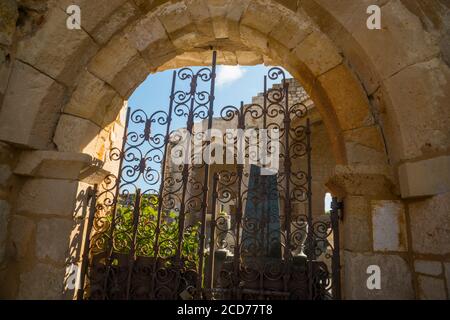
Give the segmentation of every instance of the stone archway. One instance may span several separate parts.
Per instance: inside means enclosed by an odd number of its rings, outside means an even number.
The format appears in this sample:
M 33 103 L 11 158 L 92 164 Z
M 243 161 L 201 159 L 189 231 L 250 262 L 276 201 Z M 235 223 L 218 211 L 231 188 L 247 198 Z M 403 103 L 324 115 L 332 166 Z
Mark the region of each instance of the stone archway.
M 63 269 L 67 240 L 71 230 L 74 199 L 93 181 L 100 170 L 115 170 L 103 164 L 107 148 L 116 142 L 123 127 L 119 114 L 124 101 L 148 73 L 172 67 L 207 63 L 204 56 L 211 47 L 220 51 L 219 63 L 252 65 L 264 61 L 284 66 L 303 85 L 314 101 L 324 121 L 338 166 L 329 187 L 345 198 L 347 204 L 344 220 L 344 294 L 346 298 L 389 297 L 408 298 L 447 294 L 443 267 L 447 266 L 449 229 L 445 213 L 448 206 L 450 183 L 442 180 L 438 171 L 448 168 L 450 139 L 447 104 L 449 88 L 448 49 L 445 45 L 447 8 L 443 2 L 433 10 L 399 1 L 377 1 L 383 8 L 383 30 L 373 31 L 364 28 L 366 2 L 345 1 L 334 5 L 326 1 L 215 1 L 76 1 L 85 13 L 80 31 L 65 28 L 67 1 L 49 1 L 41 5 L 22 5 L 18 11 L 16 1 L 9 0 L 11 28 L 2 33 L 2 49 L 5 58 L 0 70 L 7 82 L 1 86 L 0 139 L 6 143 L 2 149 L 12 155 L 4 161 L 10 172 L 6 182 L 11 189 L 4 193 L 5 208 L 11 207 L 8 244 L 10 255 L 5 259 L 8 281 L 5 297 L 57 297 L 61 285 L 57 280 Z M 364 287 L 365 272 L 356 267 L 378 262 L 390 275 L 394 269 L 410 275 L 407 280 L 395 278 L 384 293 L 368 292 Z M 439 265 L 442 270 L 431 277 L 414 265 L 416 260 L 429 267 Z M 395 230 L 374 230 L 373 223 L 385 223 L 392 220 L 399 221 Z M 423 230 L 418 226 L 431 215 L 445 227 L 440 229 L 433 222 Z M 45 296 L 36 289 L 51 282 L 56 284 Z M 429 184 L 414 178 L 418 173 L 431 178 Z M 48 271 L 49 278 L 32 280 L 43 271 Z M 422 200 L 400 201 L 419 196 L 435 196 Z M 376 242 L 381 236 L 394 242 Z M 437 282 L 440 289 L 430 289 Z M 430 214 L 427 208 L 438 208 Z

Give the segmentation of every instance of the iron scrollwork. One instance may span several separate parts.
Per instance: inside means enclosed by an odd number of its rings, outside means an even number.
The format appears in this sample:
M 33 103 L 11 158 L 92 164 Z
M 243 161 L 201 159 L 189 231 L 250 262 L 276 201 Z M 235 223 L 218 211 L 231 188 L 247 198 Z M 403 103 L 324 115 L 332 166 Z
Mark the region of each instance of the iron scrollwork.
M 337 224 L 329 219 L 317 220 L 312 214 L 311 171 L 311 126 L 308 118 L 308 108 L 301 101 L 291 105 L 289 98 L 289 86 L 282 68 L 271 68 L 264 80 L 263 103 L 224 107 L 218 112 L 219 117 L 214 119 L 214 93 L 216 61 L 214 52 L 212 68 L 201 68 L 197 71 L 187 67 L 174 72 L 168 110 L 158 110 L 149 115 L 142 109 L 128 110 L 126 128 L 121 148 L 112 148 L 108 160 L 118 163 L 119 173 L 105 178 L 95 195 L 92 224 L 88 233 L 89 259 L 83 298 L 95 299 L 325 299 L 336 297 L 335 261 L 332 271 L 327 261 L 335 257 L 337 249 L 331 242 L 330 237 L 337 232 Z M 251 138 L 245 137 L 245 152 L 236 155 L 236 163 L 231 170 L 215 170 L 205 162 L 196 162 L 195 155 L 179 148 L 189 136 L 203 138 L 199 127 L 211 129 L 216 121 L 223 121 L 226 126 L 244 130 L 253 127 L 259 136 L 262 128 L 279 134 L 279 170 L 277 174 L 262 176 L 260 167 L 248 163 L 252 157 Z M 174 118 L 185 120 L 184 128 L 174 128 Z M 267 88 L 268 81 L 280 81 L 282 86 Z M 269 139 L 266 147 L 269 153 L 275 152 L 275 147 Z M 222 141 L 233 140 L 237 144 L 237 138 L 226 133 Z M 189 160 L 179 164 L 172 163 L 173 157 Z M 187 83 L 184 89 L 177 89 L 177 84 Z M 208 147 L 209 141 L 201 143 L 202 150 Z M 245 163 L 237 161 L 242 156 Z

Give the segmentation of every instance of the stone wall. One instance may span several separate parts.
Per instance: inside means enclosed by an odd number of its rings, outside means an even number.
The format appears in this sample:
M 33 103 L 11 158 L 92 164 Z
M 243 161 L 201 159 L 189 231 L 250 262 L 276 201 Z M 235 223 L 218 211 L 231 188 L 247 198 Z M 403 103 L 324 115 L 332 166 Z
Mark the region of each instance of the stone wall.
M 0 2 L 0 166 L 0 279 L 6 279 L 0 290 L 2 297 L 60 298 L 60 276 L 65 262 L 54 260 L 63 256 L 49 254 L 38 245 L 54 241 L 43 236 L 48 230 L 69 228 L 68 208 L 76 208 L 77 192 L 99 172 L 110 142 L 116 140 L 123 125 L 118 117 L 124 101 L 149 73 L 172 67 L 207 64 L 211 46 L 219 51 L 219 63 L 252 65 L 262 63 L 282 65 L 299 81 L 311 97 L 323 120 L 337 166 L 327 186 L 345 199 L 346 207 L 343 223 L 344 289 L 347 298 L 394 297 L 412 298 L 449 297 L 448 203 L 450 188 L 449 168 L 450 164 L 450 117 L 448 105 L 450 90 L 449 6 L 445 0 L 437 0 L 432 7 L 421 0 L 306 1 L 272 0 L 179 0 L 175 1 L 111 0 L 36 1 L 4 0 Z M 389 274 L 404 274 L 403 278 L 384 278 L 386 290 L 368 292 L 363 286 L 365 278 L 364 267 L 376 261 Z M 83 14 L 83 29 L 74 31 L 65 28 L 67 4 L 80 4 Z M 382 30 L 365 29 L 368 4 L 380 4 L 382 11 Z M 398 224 L 384 231 L 392 237 L 373 229 L 373 225 L 384 225 L 383 221 Z M 60 200 L 47 190 L 61 190 L 67 190 Z M 48 280 L 32 276 L 50 270 Z M 70 234 L 61 235 L 57 240 L 62 243 Z M 397 231 L 406 233 L 406 244 Z M 34 291 L 45 286 L 48 290 Z

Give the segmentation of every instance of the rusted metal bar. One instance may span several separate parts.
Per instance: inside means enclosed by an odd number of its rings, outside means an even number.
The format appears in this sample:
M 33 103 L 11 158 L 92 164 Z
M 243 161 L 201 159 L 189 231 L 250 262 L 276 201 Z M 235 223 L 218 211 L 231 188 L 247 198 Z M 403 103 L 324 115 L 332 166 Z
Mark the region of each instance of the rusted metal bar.
M 215 243 L 216 218 L 217 203 L 218 195 L 218 182 L 219 176 L 217 172 L 213 176 L 213 184 L 212 205 L 212 209 L 210 227 L 209 258 L 206 275 L 205 276 L 205 281 L 206 289 L 210 289 L 213 288 L 214 282 L 214 270 L 215 248 L 216 244 Z
M 117 206 L 118 199 L 120 192 L 120 188 L 122 176 L 124 155 L 127 142 L 128 129 L 130 117 L 130 110 L 129 106 L 127 109 L 125 127 L 124 132 L 121 149 L 121 154 L 119 162 L 119 169 L 118 176 L 116 182 L 116 188 L 114 197 L 113 201 L 112 218 L 108 241 L 106 249 L 107 256 L 106 261 L 106 270 L 104 278 L 103 295 L 103 299 L 107 299 L 107 291 L 109 274 L 111 269 L 112 256 L 114 249 L 114 238 L 113 240 L 115 226 L 116 222 Z
M 140 215 L 141 209 L 140 211 L 141 199 L 141 190 L 137 189 L 135 197 L 135 201 L 133 211 L 133 222 L 132 241 L 130 245 L 130 249 L 128 263 L 128 274 L 127 281 L 126 296 L 126 300 L 130 300 L 130 295 L 132 276 L 134 266 L 134 262 L 136 258 L 136 245 L 138 229 Z
M 203 276 L 204 252 L 205 248 L 206 234 L 206 218 L 208 207 L 209 182 L 210 172 L 210 166 L 209 161 L 205 165 L 204 171 L 203 194 L 203 198 L 201 220 L 200 234 L 199 255 L 199 261 L 197 283 L 197 298 L 201 298 L 201 292 Z M 212 126 L 214 114 L 215 87 L 216 69 L 216 62 L 217 54 L 214 50 L 212 60 L 209 104 L 208 127 L 208 132 L 211 133 Z M 211 137 L 208 137 L 206 149 L 211 143 Z
M 80 276 L 79 285 L 76 296 L 77 300 L 83 300 L 84 296 L 85 281 L 86 275 L 88 271 L 89 261 L 89 255 L 91 234 L 94 220 L 96 212 L 96 204 L 97 198 L 98 186 L 99 185 L 95 184 L 93 190 L 90 186 L 88 190 L 89 196 L 89 214 L 87 223 L 86 227 L 86 231 L 83 250 L 80 271 Z

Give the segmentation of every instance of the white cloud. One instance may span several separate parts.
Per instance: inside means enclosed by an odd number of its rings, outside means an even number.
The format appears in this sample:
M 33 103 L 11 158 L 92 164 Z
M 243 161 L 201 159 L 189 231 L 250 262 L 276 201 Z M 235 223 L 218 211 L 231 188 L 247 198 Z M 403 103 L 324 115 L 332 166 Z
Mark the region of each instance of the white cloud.
M 240 66 L 220 66 L 218 70 L 217 77 L 217 84 L 220 88 L 221 87 L 225 85 L 230 84 L 234 82 L 243 77 L 243 76 L 246 72 L 247 71 Z

